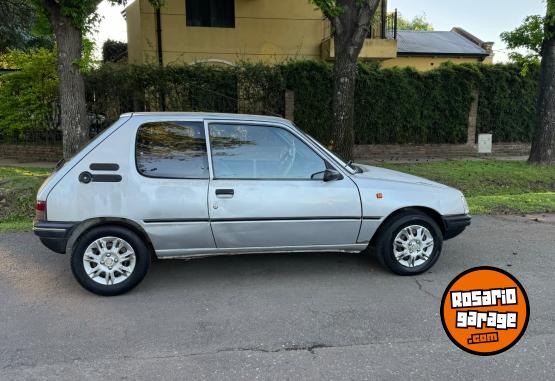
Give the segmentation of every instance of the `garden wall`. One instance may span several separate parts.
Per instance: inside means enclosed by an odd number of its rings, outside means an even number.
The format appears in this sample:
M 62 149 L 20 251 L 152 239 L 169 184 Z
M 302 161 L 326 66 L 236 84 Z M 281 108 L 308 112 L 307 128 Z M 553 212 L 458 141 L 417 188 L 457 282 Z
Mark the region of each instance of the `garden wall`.
M 53 146 L 47 145 L 32 145 L 0 144 L 0 159 L 12 159 L 23 163 L 26 162 L 37 162 L 41 161 L 50 162 L 57 162 L 63 157 L 62 148 L 60 145 Z

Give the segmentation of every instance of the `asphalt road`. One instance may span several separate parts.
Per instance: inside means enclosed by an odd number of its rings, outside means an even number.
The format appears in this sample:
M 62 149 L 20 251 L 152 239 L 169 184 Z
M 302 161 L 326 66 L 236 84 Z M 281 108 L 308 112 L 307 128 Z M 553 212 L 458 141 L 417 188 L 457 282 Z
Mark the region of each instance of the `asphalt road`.
M 359 255 L 323 254 L 256 255 L 155 263 L 144 282 L 129 294 L 112 298 L 97 297 L 81 289 L 70 274 L 67 257 L 49 252 L 29 233 L 0 235 L 0 379 L 192 379 L 315 379 L 407 379 L 440 380 L 450 379 L 533 380 L 552 379 L 555 372 L 555 225 L 502 217 L 478 217 L 461 237 L 446 243 L 442 257 L 430 273 L 410 278 L 394 276 L 382 269 L 374 259 Z M 449 341 L 442 328 L 438 311 L 442 292 L 453 277 L 466 269 L 482 265 L 491 265 L 505 269 L 516 275 L 527 291 L 531 304 L 531 317 L 527 332 L 519 343 L 509 351 L 493 357 L 473 356 L 462 351 Z

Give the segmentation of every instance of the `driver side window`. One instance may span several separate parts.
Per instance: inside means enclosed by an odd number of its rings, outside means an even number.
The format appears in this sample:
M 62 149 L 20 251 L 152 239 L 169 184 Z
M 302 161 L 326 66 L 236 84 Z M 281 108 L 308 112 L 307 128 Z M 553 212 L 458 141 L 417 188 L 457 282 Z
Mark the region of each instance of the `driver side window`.
M 237 124 L 224 124 L 217 123 L 209 125 L 209 130 L 214 177 L 218 179 L 271 179 L 310 180 L 314 174 L 324 171 L 326 167 L 325 161 L 303 142 L 288 131 L 282 128 L 266 126 Z

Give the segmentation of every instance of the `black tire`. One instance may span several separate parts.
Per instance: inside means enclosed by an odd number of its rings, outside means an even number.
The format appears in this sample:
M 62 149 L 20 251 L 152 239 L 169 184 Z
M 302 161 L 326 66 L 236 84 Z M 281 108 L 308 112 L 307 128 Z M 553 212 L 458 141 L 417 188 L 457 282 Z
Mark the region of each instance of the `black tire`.
M 77 241 L 70 259 L 73 275 L 82 287 L 93 293 L 104 296 L 113 296 L 125 293 L 137 286 L 143 279 L 147 273 L 150 266 L 151 260 L 150 252 L 146 245 L 140 237 L 132 231 L 123 227 L 117 226 L 101 226 L 90 230 L 84 233 Z M 104 285 L 96 282 L 87 275 L 83 262 L 83 258 L 86 250 L 92 242 L 103 237 L 116 237 L 125 240 L 132 248 L 135 254 L 135 267 L 129 277 L 120 283 L 109 285 Z
M 375 252 L 380 263 L 394 273 L 403 276 L 420 274 L 430 269 L 436 262 L 441 254 L 443 242 L 443 235 L 441 230 L 436 222 L 431 217 L 424 213 L 416 211 L 408 211 L 397 215 L 380 228 L 375 244 Z M 395 257 L 393 245 L 396 235 L 403 229 L 413 225 L 419 225 L 425 227 L 433 237 L 434 241 L 434 248 L 428 260 L 422 264 L 414 267 L 407 267 L 400 263 Z

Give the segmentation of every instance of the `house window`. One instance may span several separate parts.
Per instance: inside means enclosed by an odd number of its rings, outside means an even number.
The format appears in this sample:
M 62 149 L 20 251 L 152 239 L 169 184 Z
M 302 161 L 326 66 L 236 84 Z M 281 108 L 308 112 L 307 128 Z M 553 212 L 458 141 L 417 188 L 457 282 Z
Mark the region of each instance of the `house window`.
M 186 22 L 187 26 L 208 27 L 235 28 L 235 17 L 234 0 L 186 0 Z

